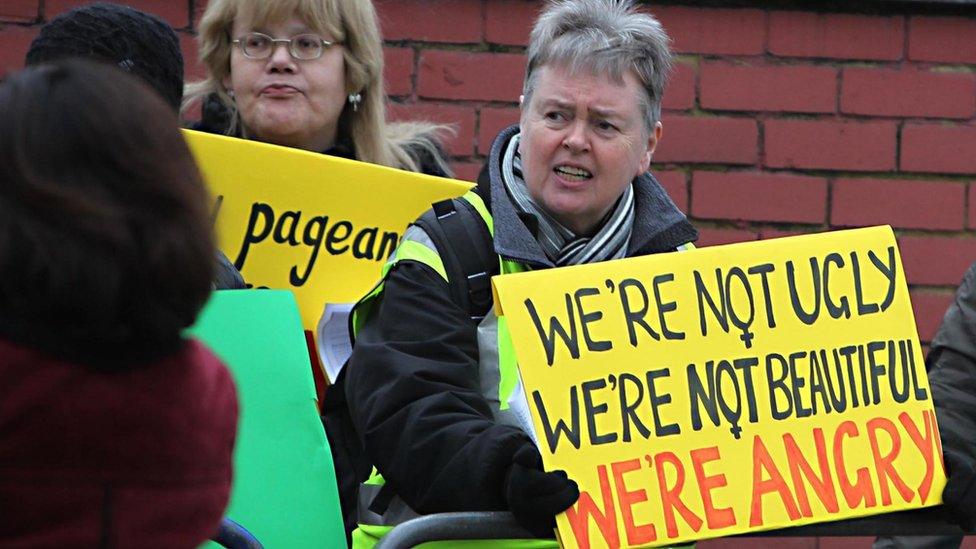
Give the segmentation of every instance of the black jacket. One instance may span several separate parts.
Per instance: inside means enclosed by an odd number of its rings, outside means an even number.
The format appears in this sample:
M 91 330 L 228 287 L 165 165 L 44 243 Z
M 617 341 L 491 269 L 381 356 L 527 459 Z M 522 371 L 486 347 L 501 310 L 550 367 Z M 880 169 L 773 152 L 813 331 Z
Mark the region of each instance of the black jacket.
M 976 263 L 966 273 L 932 343 L 926 362 L 933 399 L 944 449 L 955 451 L 976 462 Z
M 942 443 L 943 449 L 960 455 L 965 459 L 976 461 L 976 264 L 972 264 L 966 273 L 932 343 L 926 361 L 926 365 Z M 874 549 L 955 549 L 959 547 L 964 536 L 960 533 L 928 536 L 880 536 L 873 545 Z M 949 483 L 961 481 L 950 479 Z
M 496 423 L 479 387 L 477 328 L 466 312 L 453 301 L 446 281 L 426 265 L 408 261 L 397 264 L 386 277 L 385 288 L 357 336 L 354 352 L 334 391 L 343 385 L 353 423 L 361 437 L 366 453 L 399 497 L 418 513 L 506 509 L 505 478 L 516 450 L 533 442 L 518 428 Z M 553 266 L 524 222 L 515 211 L 502 185 L 499 168 L 503 146 L 518 130 L 513 126 L 496 137 L 486 169 L 482 171 L 478 191 L 486 200 L 495 222 L 495 253 L 540 269 Z M 645 174 L 635 181 L 636 216 L 629 256 L 671 251 L 697 238 L 697 233 L 653 177 Z

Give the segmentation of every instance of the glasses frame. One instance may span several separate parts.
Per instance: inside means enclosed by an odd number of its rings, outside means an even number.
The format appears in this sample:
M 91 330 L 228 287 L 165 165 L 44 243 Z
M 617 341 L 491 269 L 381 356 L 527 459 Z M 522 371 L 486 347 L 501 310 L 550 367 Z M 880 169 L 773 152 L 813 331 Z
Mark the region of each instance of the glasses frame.
M 267 59 L 273 56 L 278 44 L 285 44 L 288 52 L 292 59 L 303 61 L 321 58 L 321 57 L 328 48 L 341 43 L 326 40 L 313 33 L 303 33 L 286 39 L 275 38 L 262 32 L 252 31 L 239 38 L 231 40 L 231 43 L 239 48 L 243 56 L 249 59 L 262 60 Z M 313 57 L 299 57 L 296 53 L 293 48 L 294 41 L 303 37 L 313 37 L 320 41 L 321 47 L 317 56 Z M 257 35 L 268 39 L 271 43 L 271 48 L 267 56 L 255 56 L 248 53 L 245 46 L 245 41 L 247 37 L 253 35 Z

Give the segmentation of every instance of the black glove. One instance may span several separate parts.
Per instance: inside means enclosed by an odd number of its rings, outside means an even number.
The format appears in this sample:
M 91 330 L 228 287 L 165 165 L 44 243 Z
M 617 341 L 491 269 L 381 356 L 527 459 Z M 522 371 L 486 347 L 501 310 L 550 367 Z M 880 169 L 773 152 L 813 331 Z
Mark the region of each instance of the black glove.
M 976 523 L 976 463 L 971 459 L 960 453 L 950 450 L 944 450 L 944 459 L 947 470 L 948 481 L 943 492 L 943 502 L 952 517 L 964 530 L 971 531 Z
M 516 452 L 507 476 L 506 487 L 506 498 L 510 509 L 518 523 L 535 536 L 541 538 L 552 538 L 555 527 L 555 515 L 569 508 L 579 498 L 579 491 L 576 482 L 568 478 L 566 472 L 561 470 L 550 472 L 543 471 L 541 456 L 536 448 L 530 445 L 525 445 Z

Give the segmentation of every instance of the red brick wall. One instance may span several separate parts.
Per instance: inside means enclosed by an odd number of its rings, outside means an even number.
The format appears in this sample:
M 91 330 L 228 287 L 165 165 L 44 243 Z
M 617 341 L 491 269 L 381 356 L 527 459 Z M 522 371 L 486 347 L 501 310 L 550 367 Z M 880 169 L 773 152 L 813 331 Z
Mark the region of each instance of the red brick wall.
M 657 175 L 700 228 L 705 245 L 880 223 L 891 223 L 898 232 L 922 339 L 930 340 L 965 268 L 976 259 L 976 117 L 976 16 L 935 16 L 922 13 L 870 15 L 742 8 L 703 8 L 668 5 L 650 7 L 673 37 L 678 63 L 664 101 L 664 137 L 655 159 Z M 395 118 L 421 117 L 457 124 L 458 136 L 448 145 L 460 177 L 473 179 L 496 131 L 515 120 L 528 30 L 539 3 L 525 0 L 376 0 L 387 45 L 387 79 Z M 41 22 L 81 2 L 77 0 L 1 0 L 0 5 L 0 71 L 20 68 L 25 50 Z M 196 57 L 191 28 L 205 0 L 132 0 L 125 3 L 159 14 L 180 30 L 188 59 Z M 201 67 L 190 62 L 187 73 L 199 76 Z

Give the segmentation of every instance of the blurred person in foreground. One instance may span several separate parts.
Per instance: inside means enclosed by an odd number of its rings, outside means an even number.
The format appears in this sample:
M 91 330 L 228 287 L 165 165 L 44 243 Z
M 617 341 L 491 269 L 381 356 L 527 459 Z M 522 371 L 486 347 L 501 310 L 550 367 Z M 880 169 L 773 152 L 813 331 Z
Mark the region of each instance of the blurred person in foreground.
M 214 243 L 208 215 L 209 198 L 178 126 L 175 112 L 142 82 L 111 67 L 77 59 L 27 68 L 0 82 L 0 510 L 0 547 L 196 547 L 216 532 L 229 498 L 237 417 L 236 393 L 230 373 L 201 343 L 182 337 L 209 296 L 214 269 Z
M 193 129 L 229 135 L 412 171 L 441 176 L 450 175 L 437 138 L 446 128 L 427 123 L 387 123 L 383 73 L 383 50 L 376 13 L 370 0 L 210 0 L 199 24 L 198 40 L 201 59 L 208 72 L 206 79 L 187 86 L 186 107 L 202 101 L 202 119 Z
M 175 111 L 179 110 L 183 96 L 184 81 L 183 76 L 184 62 L 177 35 L 168 24 L 156 16 L 125 6 L 110 3 L 100 2 L 75 8 L 59 15 L 43 26 L 27 52 L 25 60 L 27 66 L 71 58 L 88 58 L 106 62 L 140 78 L 152 87 Z M 243 289 L 245 285 L 241 274 L 222 253 L 218 251 L 214 285 L 215 289 Z
M 653 153 L 661 137 L 660 106 L 671 61 L 667 35 L 657 20 L 627 0 L 568 0 L 548 3 L 532 29 L 519 124 L 504 130 L 496 137 L 476 190 L 454 205 L 482 212 L 469 217 L 471 233 L 493 225 L 494 232 L 484 251 L 498 273 L 546 269 L 684 249 L 698 234 L 648 170 Z M 454 298 L 459 278 L 443 275 L 462 242 L 433 243 L 431 234 L 415 224 L 405 234 L 381 289 L 358 305 L 354 323 L 359 325 L 353 355 L 333 390 L 344 389 L 353 421 L 366 451 L 384 480 L 371 479 L 360 489 L 360 528 L 352 535 L 356 546 L 367 546 L 397 523 L 416 515 L 442 512 L 508 510 L 534 536 L 552 538 L 556 515 L 577 501 L 577 484 L 562 471 L 544 471 L 541 454 L 513 411 L 525 398 L 517 383 L 518 371 L 512 355 L 499 350 L 508 336 L 491 307 L 480 320 Z M 457 218 L 439 210 L 437 218 Z

